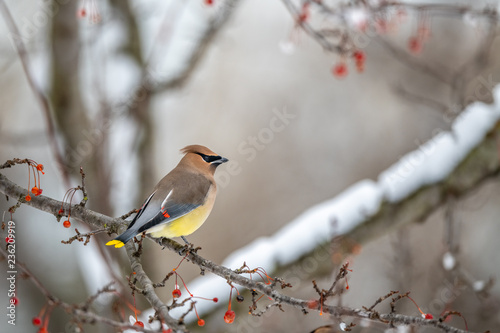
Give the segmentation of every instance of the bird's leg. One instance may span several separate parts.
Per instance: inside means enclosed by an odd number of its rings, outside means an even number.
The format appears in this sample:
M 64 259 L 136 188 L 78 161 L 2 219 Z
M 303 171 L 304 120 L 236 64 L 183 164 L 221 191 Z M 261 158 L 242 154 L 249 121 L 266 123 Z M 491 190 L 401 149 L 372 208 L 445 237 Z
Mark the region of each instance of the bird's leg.
M 190 244 L 184 236 L 180 236 L 185 243 L 186 243 L 178 252 L 179 255 L 182 256 L 188 252 L 190 249 L 190 245 L 192 248 L 192 244 Z
M 167 246 L 163 245 L 163 241 L 164 237 L 160 237 L 158 238 L 153 238 L 161 247 L 162 245 L 162 249 L 163 251 L 166 247 Z
M 185 243 L 187 244 L 183 246 L 183 247 L 179 252 L 180 255 L 184 255 L 185 253 L 189 252 L 198 253 L 196 252 L 202 248 L 200 247 L 196 247 L 195 249 L 194 244 L 193 244 L 187 241 L 187 240 L 184 236 L 180 236 Z

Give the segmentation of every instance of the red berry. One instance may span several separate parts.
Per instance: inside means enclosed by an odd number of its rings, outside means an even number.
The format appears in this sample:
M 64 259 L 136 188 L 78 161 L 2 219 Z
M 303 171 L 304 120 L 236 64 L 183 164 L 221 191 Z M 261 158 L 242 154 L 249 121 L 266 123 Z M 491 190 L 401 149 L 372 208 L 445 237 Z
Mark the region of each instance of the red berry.
M 422 44 L 421 40 L 417 37 L 410 37 L 409 41 L 408 42 L 408 47 L 411 53 L 418 54 L 422 51 Z
M 35 196 L 40 196 L 38 195 L 42 194 L 43 190 L 38 188 L 36 186 L 32 188 L 31 191 L 34 195 L 35 193 Z
M 206 0 L 204 1 L 206 5 L 210 6 L 214 4 L 212 3 L 215 1 L 211 0 Z
M 61 208 L 58 212 L 58 215 L 62 215 L 64 212 L 65 211 Z
M 5 239 L 6 244 L 7 243 L 10 243 L 12 240 L 13 239 L 9 236 L 8 235 Z
M 214 299 L 213 297 L 213 302 L 216 303 L 218 302 L 218 298 L 216 296 Z
M 205 321 L 202 319 L 198 319 L 198 326 L 204 326 L 205 325 Z
M 44 170 L 44 166 L 42 164 L 38 164 L 36 167 L 38 171 L 43 171 Z
M 173 298 L 179 298 L 181 296 L 181 292 L 180 289 L 176 288 L 178 289 L 174 289 L 172 293 Z
M 309 2 L 305 2 L 302 7 L 300 14 L 299 13 L 298 21 L 302 23 L 303 22 L 307 21 L 309 17 Z
M 366 56 L 364 52 L 359 50 L 355 50 L 353 54 L 353 58 L 354 58 L 356 62 L 364 62 L 366 60 Z
M 86 9 L 84 8 L 82 8 L 78 10 L 77 13 L 77 17 L 82 18 L 86 16 L 87 14 Z
M 18 298 L 14 296 L 15 297 L 11 298 L 10 303 L 16 306 L 17 306 L 19 302 Z
M 167 329 L 169 330 L 163 330 L 163 333 L 172 333 L 172 329 Z
M 233 323 L 235 318 L 235 312 L 231 310 L 227 310 L 224 316 L 224 321 L 229 324 Z
M 63 226 L 66 228 L 69 228 L 71 226 L 71 222 L 68 220 L 67 220 L 63 222 Z
M 427 319 L 431 320 L 434 319 L 432 314 L 428 313 L 426 314 L 425 314 L 424 318 Z
M 340 62 L 333 67 L 332 72 L 335 77 L 340 78 L 347 76 L 348 72 L 346 64 L 344 62 Z
M 25 198 L 25 199 L 27 202 L 31 201 L 31 196 L 30 195 L 26 195 Z
M 41 321 L 40 317 L 34 317 L 32 320 L 32 324 L 35 326 L 39 326 L 41 325 Z
M 134 324 L 134 326 L 137 326 L 144 327 L 144 323 L 141 321 L 136 321 Z

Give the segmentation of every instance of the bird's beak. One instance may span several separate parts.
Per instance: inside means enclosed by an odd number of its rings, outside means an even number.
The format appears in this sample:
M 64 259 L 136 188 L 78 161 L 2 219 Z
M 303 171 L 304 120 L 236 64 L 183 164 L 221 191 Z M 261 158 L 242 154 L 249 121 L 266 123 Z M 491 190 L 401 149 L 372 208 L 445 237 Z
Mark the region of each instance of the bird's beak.
M 226 158 L 222 157 L 221 158 L 212 162 L 212 164 L 220 164 L 230 161 Z

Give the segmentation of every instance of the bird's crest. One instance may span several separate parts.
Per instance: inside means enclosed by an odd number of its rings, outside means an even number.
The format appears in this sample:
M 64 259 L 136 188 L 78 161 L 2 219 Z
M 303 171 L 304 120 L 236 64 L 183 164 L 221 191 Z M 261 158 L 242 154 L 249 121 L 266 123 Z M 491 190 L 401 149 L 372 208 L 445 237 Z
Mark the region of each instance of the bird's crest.
M 181 149 L 180 151 L 185 154 L 191 153 L 195 153 L 195 154 L 199 153 L 207 155 L 218 155 L 212 151 L 208 148 L 204 146 L 200 145 L 190 145 Z

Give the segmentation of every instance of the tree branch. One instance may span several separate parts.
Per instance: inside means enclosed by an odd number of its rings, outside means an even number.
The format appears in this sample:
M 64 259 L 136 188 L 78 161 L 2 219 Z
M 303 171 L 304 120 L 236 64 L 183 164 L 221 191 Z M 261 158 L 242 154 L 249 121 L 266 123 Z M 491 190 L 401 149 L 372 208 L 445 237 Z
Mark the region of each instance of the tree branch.
M 21 202 L 26 205 L 48 213 L 57 218 L 59 217 L 59 211 L 62 207 L 65 211 L 69 211 L 70 205 L 43 195 L 35 196 L 32 197 L 31 201 L 26 202 L 24 198 L 29 192 L 28 190 L 21 187 L 11 181 L 0 172 L 0 192 Z M 71 217 L 96 228 L 101 228 L 106 227 L 108 232 L 117 232 L 119 226 L 124 225 L 124 221 L 117 218 L 113 218 L 82 207 L 78 204 L 71 206 Z
M 187 331 L 184 325 L 179 325 L 177 321 L 172 317 L 171 317 L 165 304 L 157 295 L 153 286 L 153 283 L 144 270 L 139 257 L 135 255 L 136 250 L 133 242 L 132 241 L 125 245 L 132 271 L 136 273 L 137 278 L 143 287 L 142 294 L 159 314 L 160 318 L 171 328 L 176 332 L 187 332 Z

